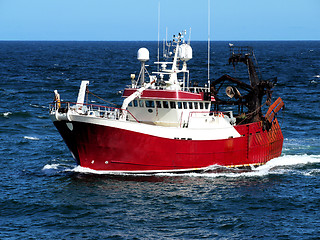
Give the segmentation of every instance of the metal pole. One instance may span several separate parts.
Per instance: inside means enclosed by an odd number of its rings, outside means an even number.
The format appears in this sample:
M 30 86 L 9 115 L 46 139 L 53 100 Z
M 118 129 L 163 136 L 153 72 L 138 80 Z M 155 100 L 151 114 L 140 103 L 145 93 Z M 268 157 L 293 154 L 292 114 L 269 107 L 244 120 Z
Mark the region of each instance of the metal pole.
M 210 0 L 208 0 L 208 86 L 210 90 Z
M 158 53 L 157 60 L 159 64 L 160 59 L 159 58 L 159 49 L 160 33 L 160 0 L 158 3 L 158 50 L 157 55 Z M 158 63 L 157 66 L 157 70 L 159 73 L 159 65 Z

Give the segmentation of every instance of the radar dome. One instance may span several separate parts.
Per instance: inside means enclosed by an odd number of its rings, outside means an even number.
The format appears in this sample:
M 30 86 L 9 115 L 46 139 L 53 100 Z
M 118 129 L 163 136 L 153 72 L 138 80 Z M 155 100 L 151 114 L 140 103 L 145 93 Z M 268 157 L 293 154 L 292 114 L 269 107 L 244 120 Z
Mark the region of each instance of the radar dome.
M 146 48 L 140 48 L 137 53 L 137 59 L 142 62 L 145 62 L 149 60 L 149 50 Z
M 192 50 L 191 46 L 185 43 L 179 46 L 178 53 L 178 58 L 179 56 L 180 60 L 185 61 L 190 61 L 188 60 L 192 59 Z

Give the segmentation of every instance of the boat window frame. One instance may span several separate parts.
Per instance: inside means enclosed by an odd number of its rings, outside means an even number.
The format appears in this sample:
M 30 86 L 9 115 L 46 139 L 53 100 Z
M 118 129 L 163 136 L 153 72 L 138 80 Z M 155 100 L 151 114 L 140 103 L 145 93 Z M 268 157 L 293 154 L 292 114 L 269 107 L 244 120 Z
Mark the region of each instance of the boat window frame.
M 167 101 L 163 101 L 162 105 L 163 103 L 163 108 L 164 108 L 168 109 L 169 107 L 169 102 Z
M 148 108 L 155 108 L 155 104 L 153 100 L 145 100 L 145 107 Z
M 162 104 L 161 101 L 157 100 L 154 102 L 156 102 L 155 106 L 158 108 L 162 108 Z
M 183 109 L 188 109 L 188 103 L 184 101 L 183 104 Z
M 176 107 L 176 102 L 174 101 L 170 101 L 169 103 L 170 105 L 171 110 L 172 109 L 176 109 L 177 105 Z
M 198 102 L 194 102 L 194 109 L 198 109 Z
M 178 109 L 183 109 L 182 102 L 178 101 L 180 102 L 177 102 L 177 105 Z

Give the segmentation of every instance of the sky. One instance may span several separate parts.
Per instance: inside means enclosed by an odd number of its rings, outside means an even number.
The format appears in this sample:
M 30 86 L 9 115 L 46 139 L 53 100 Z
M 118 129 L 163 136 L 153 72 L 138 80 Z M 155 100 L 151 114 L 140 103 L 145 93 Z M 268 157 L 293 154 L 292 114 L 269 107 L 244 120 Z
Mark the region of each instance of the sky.
M 208 0 L 185 0 L 181 1 L 171 0 L 33 0 L 0 0 L 0 40 L 58 40 L 97 41 L 153 41 L 158 39 L 158 7 L 160 2 L 160 41 L 166 37 L 166 27 L 168 30 L 168 36 L 192 28 L 191 40 L 208 40 Z M 210 40 L 217 40 L 308 40 L 320 40 L 320 0 L 210 0 Z

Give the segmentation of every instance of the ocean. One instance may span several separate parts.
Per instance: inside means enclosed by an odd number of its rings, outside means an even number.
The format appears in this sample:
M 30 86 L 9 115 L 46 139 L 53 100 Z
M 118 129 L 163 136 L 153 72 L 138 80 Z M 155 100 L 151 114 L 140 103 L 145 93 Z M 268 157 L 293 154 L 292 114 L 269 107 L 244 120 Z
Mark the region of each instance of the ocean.
M 320 233 L 320 110 L 320 41 L 286 41 L 232 42 L 236 45 L 249 45 L 254 47 L 261 74 L 264 79 L 278 77 L 278 83 L 274 90 L 273 99 L 282 98 L 287 108 L 278 115 L 284 138 L 283 153 L 280 157 L 250 171 L 222 169 L 209 173 L 136 175 L 107 175 L 89 171 L 77 166 L 61 137 L 48 116 L 49 105 L 53 99 L 53 90 L 58 89 L 63 100 L 76 101 L 80 80 L 90 80 L 89 90 L 109 102 L 121 104 L 121 91 L 130 81 L 130 74 L 139 74 L 140 64 L 136 59 L 137 50 L 141 47 L 147 47 L 150 51 L 149 72 L 156 70 L 151 65 L 157 58 L 157 42 L 9 42 L 1 41 L 0 46 L 0 142 L 0 239 L 234 239 L 319 239 Z M 247 72 L 240 72 L 241 66 L 234 68 L 228 64 L 229 51 L 228 42 L 211 42 L 211 57 L 210 78 L 215 79 L 225 74 L 245 79 Z M 191 79 L 205 84 L 207 77 L 207 42 L 190 42 L 193 49 L 193 59 L 188 62 Z

